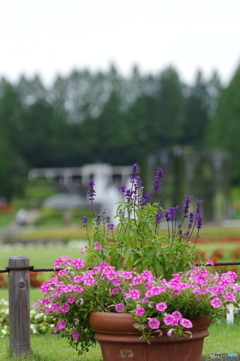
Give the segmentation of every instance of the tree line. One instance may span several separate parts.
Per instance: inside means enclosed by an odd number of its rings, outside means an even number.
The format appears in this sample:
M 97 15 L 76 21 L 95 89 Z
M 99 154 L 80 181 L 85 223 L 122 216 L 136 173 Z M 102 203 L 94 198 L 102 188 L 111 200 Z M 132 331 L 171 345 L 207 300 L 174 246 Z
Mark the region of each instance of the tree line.
M 207 80 L 201 71 L 197 71 L 194 82 L 190 85 L 183 82 L 175 67 L 169 67 L 156 74 L 141 74 L 136 65 L 129 76 L 122 76 L 113 64 L 106 72 L 91 72 L 87 70 L 74 70 L 67 76 L 58 75 L 50 86 L 45 86 L 38 75 L 27 79 L 23 74 L 15 84 L 4 78 L 0 78 L 0 195 L 9 199 L 20 190 L 22 177 L 26 176 L 28 168 L 49 167 L 81 166 L 87 163 L 101 162 L 116 165 L 130 165 L 161 148 L 182 145 L 202 146 L 207 145 L 223 148 L 231 153 L 233 166 L 232 181 L 240 184 L 240 165 L 238 161 L 240 124 L 240 104 L 239 100 L 240 86 L 240 67 L 236 72 L 228 85 L 224 87 L 219 76 L 215 71 Z

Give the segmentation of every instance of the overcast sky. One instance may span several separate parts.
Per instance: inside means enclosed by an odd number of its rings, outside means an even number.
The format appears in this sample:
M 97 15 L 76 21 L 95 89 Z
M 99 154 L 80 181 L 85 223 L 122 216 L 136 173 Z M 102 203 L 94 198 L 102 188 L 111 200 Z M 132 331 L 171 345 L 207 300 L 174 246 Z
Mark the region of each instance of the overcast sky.
M 179 72 L 182 79 L 188 82 L 192 82 L 197 69 L 201 69 L 204 73 L 208 77 L 214 69 L 218 71 L 222 80 L 226 83 L 230 80 L 240 62 L 240 0 L 0 0 L 0 76 L 5 76 L 12 81 L 16 81 L 21 73 L 30 76 L 38 73 L 46 84 L 50 84 L 57 73 L 67 75 L 73 68 L 94 70 L 107 70 L 111 62 L 115 63 L 120 72 L 125 75 L 129 74 L 133 64 L 137 64 L 142 72 L 160 73 L 167 65 L 174 65 Z

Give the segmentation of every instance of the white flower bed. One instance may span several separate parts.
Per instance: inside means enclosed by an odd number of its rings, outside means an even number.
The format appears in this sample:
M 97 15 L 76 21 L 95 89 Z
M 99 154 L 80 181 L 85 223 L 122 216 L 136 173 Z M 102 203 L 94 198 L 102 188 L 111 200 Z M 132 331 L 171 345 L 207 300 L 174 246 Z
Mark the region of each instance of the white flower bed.
M 30 328 L 31 334 L 44 334 L 48 332 L 52 332 L 54 327 L 54 325 L 46 314 L 42 313 L 38 313 L 35 309 L 31 309 L 30 312 Z M 1 298 L 0 303 L 0 337 L 4 337 L 9 335 L 9 306 L 7 301 Z

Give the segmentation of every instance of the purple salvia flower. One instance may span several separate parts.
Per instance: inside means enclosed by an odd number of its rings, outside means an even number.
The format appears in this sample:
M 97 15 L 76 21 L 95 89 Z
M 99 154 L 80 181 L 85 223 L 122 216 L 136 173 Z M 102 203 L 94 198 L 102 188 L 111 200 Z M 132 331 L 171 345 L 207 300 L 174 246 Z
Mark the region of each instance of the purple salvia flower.
M 178 210 L 179 206 L 175 206 L 177 207 L 170 207 L 165 213 L 166 222 L 167 221 L 175 221 L 177 219 L 178 215 Z
M 183 234 L 181 227 L 180 229 L 181 225 L 178 226 L 179 229 L 178 234 L 180 238 L 184 235 Z
M 189 220 L 188 229 L 191 229 L 194 221 L 194 214 L 195 213 L 191 212 L 189 214 Z M 189 233 L 188 231 L 187 233 Z
M 122 185 L 124 186 L 119 186 L 118 189 L 120 191 L 124 194 L 125 194 L 126 188 L 126 186 Z
M 131 189 L 127 189 L 129 190 L 126 190 L 125 195 L 125 197 L 128 202 L 132 200 L 133 200 L 133 191 Z
M 163 176 L 163 172 L 162 168 L 158 167 L 157 167 L 155 175 L 154 185 L 153 189 L 154 187 L 154 191 L 162 190 L 160 189 L 161 183 L 161 179 Z
M 152 193 L 150 192 L 148 192 L 144 194 L 141 198 L 140 202 L 140 206 L 142 206 L 142 207 L 146 205 L 146 204 L 151 202 L 152 198 L 151 197 Z
M 202 212 L 201 208 L 200 203 L 204 203 L 202 202 L 204 201 L 200 200 L 195 199 L 196 203 L 197 201 L 196 214 L 200 214 L 199 213 L 201 214 Z
M 183 202 L 183 206 L 182 209 L 184 217 L 188 217 L 189 212 L 189 208 L 191 200 L 192 197 L 193 199 L 193 196 L 185 195 L 184 194 L 185 198 Z
M 156 223 L 159 224 L 160 224 L 163 217 L 163 212 L 159 212 L 161 211 L 157 212 L 156 217 L 155 215 Z
M 94 181 L 95 180 L 90 180 L 89 183 L 89 188 L 87 193 L 89 197 L 89 200 L 92 201 L 94 200 L 95 195 L 94 184 L 95 186 Z
M 135 188 L 136 191 L 141 189 L 143 182 L 138 174 L 135 179 L 135 186 L 134 184 Z
M 171 215 L 169 211 L 167 210 L 165 213 L 165 217 L 167 222 L 169 222 L 171 219 Z
M 95 221 L 97 225 L 100 225 L 100 221 L 101 217 L 102 216 L 98 215 L 95 217 Z
M 202 227 L 203 223 L 202 212 L 201 208 L 200 203 L 204 202 L 200 200 L 195 199 L 197 200 L 195 200 L 197 203 L 196 211 L 196 216 L 197 228 L 198 230 Z
M 197 229 L 201 229 L 202 225 L 203 225 L 203 221 L 204 219 L 200 217 L 198 217 L 197 220 Z
M 82 220 L 83 227 L 87 227 L 88 223 L 88 219 L 85 215 L 84 217 L 83 215 Z
M 131 181 L 133 183 L 134 183 L 137 176 L 138 176 L 138 172 L 137 167 L 138 165 L 137 164 L 133 164 L 132 166 Z
M 113 230 L 114 226 L 114 224 L 108 224 L 108 230 Z

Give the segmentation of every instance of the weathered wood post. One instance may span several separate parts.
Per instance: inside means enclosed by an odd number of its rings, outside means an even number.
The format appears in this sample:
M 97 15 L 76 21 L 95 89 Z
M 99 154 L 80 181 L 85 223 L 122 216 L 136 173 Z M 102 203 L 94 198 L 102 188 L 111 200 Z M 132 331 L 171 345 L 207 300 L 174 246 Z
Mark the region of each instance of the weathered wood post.
M 29 292 L 30 288 L 29 273 L 29 269 L 23 270 L 13 270 L 9 269 L 9 322 L 10 344 L 10 350 L 13 356 L 18 357 L 31 355 L 30 354 L 30 296 Z M 19 268 L 24 267 L 29 268 L 29 257 L 9 257 L 8 261 L 8 267 L 14 267 Z

